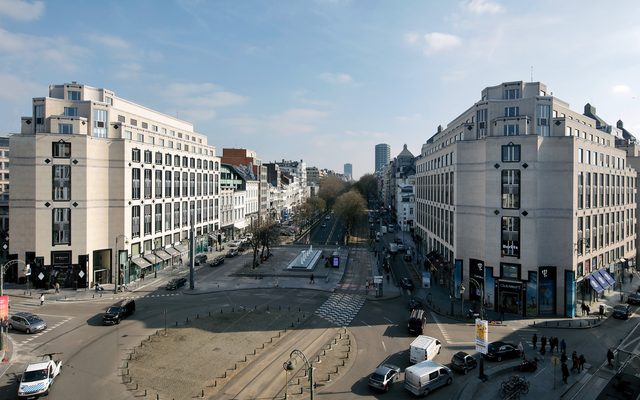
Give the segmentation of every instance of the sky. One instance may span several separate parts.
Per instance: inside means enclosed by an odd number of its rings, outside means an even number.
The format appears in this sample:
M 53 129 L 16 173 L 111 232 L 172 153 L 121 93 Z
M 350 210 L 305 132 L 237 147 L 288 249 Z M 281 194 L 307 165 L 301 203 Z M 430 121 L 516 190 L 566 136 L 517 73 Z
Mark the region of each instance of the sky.
M 596 107 L 598 115 L 613 125 L 620 118 L 630 132 L 640 136 L 640 1 L 543 0 L 531 1 L 481 0 L 400 0 L 100 0 L 0 0 L 0 134 L 19 133 L 21 116 L 31 115 L 31 98 L 47 96 L 48 85 L 75 82 L 112 90 L 120 97 L 193 123 L 195 132 L 206 134 L 220 155 L 223 148 L 249 148 L 263 161 L 304 160 L 307 165 L 342 172 L 344 163 L 352 163 L 354 179 L 374 171 L 374 146 L 379 143 L 390 144 L 392 158 L 402 151 L 404 143 L 415 156 L 440 125 L 444 126 L 480 99 L 481 89 L 509 81 L 538 81 L 546 83 L 549 91 L 581 113 L 587 101 Z

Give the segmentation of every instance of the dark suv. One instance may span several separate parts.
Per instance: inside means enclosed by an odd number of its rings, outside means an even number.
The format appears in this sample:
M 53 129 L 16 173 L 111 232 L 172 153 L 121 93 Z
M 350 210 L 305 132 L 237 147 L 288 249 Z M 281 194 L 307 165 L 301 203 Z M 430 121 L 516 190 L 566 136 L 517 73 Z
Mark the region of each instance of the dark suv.
M 103 325 L 112 325 L 119 324 L 121 320 L 131 315 L 135 312 L 135 301 L 132 299 L 127 299 L 121 301 L 110 307 L 107 310 L 103 316 Z

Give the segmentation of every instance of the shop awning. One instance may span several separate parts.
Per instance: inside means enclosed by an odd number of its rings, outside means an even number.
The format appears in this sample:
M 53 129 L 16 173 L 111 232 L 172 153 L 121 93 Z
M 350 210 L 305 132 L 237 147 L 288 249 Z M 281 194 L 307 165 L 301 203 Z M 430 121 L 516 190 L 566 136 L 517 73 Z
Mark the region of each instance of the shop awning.
M 135 264 L 144 269 L 150 267 L 151 265 L 148 261 L 140 256 L 136 257 L 131 258 L 131 262 Z
M 591 277 L 596 280 L 597 280 L 598 284 L 604 289 L 607 289 L 610 285 L 606 279 L 601 275 L 599 270 L 598 270 L 591 272 Z
M 164 251 L 171 255 L 172 257 L 176 256 L 180 256 L 181 253 L 173 247 L 171 246 L 164 248 Z
M 172 257 L 171 255 L 162 249 L 159 249 L 155 250 L 155 255 L 164 261 L 170 260 Z
M 613 278 L 605 268 L 601 268 L 598 272 L 600 273 L 610 286 L 613 286 L 615 282 L 615 281 Z
M 588 280 L 589 280 L 591 287 L 599 294 L 603 292 L 604 290 L 599 284 L 596 278 L 591 275 L 590 275 Z
M 154 254 L 152 253 L 148 253 L 143 255 L 144 258 L 149 261 L 151 265 L 154 265 L 162 262 L 162 260 Z
M 179 245 L 174 245 L 174 248 L 182 254 L 187 253 L 188 251 L 188 245 L 186 244 L 177 244 Z

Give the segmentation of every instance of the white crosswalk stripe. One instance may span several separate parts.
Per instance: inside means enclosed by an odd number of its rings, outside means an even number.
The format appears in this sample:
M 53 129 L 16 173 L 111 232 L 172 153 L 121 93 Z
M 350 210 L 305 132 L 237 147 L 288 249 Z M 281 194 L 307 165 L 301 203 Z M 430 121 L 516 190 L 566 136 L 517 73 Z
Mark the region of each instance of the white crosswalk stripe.
M 366 297 L 362 295 L 343 293 L 334 293 L 316 310 L 315 314 L 332 323 L 338 326 L 348 326 L 355 317 L 364 304 Z

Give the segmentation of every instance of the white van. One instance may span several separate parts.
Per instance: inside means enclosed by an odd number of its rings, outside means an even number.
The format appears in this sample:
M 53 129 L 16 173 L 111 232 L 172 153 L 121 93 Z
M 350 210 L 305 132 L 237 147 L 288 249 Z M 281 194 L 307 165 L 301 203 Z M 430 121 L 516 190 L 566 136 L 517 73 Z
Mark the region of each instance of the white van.
M 404 388 L 416 396 L 424 396 L 429 394 L 434 390 L 442 386 L 451 384 L 453 380 L 453 373 L 451 369 L 439 363 L 432 361 L 423 361 L 406 369 L 405 372 Z
M 419 335 L 410 345 L 410 361 L 415 364 L 427 360 L 433 360 L 438 353 L 439 355 L 441 348 L 441 342 L 433 337 L 423 335 Z

